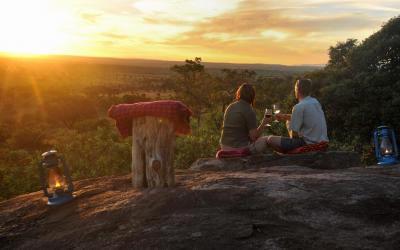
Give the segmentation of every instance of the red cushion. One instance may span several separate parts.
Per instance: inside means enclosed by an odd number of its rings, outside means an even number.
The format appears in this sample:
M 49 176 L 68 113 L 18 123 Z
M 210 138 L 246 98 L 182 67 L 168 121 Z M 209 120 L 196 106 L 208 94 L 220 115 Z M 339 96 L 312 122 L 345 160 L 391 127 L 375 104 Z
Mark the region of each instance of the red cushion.
M 310 144 L 300 147 L 296 148 L 286 152 L 286 154 L 298 154 L 310 152 L 319 151 L 326 151 L 328 148 L 328 142 L 324 141 L 321 142 L 316 144 Z
M 245 157 L 251 155 L 251 153 L 249 149 L 247 148 L 242 148 L 244 149 L 228 150 L 219 150 L 216 154 L 216 158 L 228 158 Z

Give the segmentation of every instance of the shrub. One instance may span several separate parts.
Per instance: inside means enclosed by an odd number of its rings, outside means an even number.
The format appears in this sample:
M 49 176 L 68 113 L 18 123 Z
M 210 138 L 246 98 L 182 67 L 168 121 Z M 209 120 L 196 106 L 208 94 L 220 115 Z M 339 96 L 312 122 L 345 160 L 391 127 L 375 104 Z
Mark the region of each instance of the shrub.
M 59 131 L 53 144 L 54 148 L 58 150 L 65 155 L 67 161 L 71 168 L 72 175 L 74 179 L 78 179 L 109 175 L 129 173 L 131 161 L 130 151 L 131 146 L 127 140 L 121 140 L 115 129 L 108 126 L 103 127 L 97 127 L 97 129 L 83 133 L 78 133 L 77 131 L 65 129 Z
M 175 164 L 176 168 L 189 168 L 194 161 L 199 158 L 210 157 L 214 157 L 216 152 L 219 147 L 220 130 L 217 127 L 215 123 L 215 114 L 208 114 L 203 117 L 201 128 L 198 128 L 196 122 L 192 122 L 192 128 L 193 132 L 192 135 L 179 137 L 177 138 L 176 143 Z
M 0 152 L 0 200 L 8 198 L 23 193 L 39 190 L 40 188 L 40 184 L 38 176 L 37 164 L 39 156 L 39 153 L 29 153 L 28 151 L 22 150 L 1 149 Z

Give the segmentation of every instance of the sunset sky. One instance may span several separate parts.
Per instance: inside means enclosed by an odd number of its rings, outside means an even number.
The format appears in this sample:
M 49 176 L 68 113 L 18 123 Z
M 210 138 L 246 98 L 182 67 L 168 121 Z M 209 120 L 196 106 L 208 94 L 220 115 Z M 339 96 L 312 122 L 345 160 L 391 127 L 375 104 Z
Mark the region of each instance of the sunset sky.
M 400 13 L 400 0 L 374 1 L 370 0 L 360 1 L 342 0 L 320 1 L 302 1 L 282 0 L 278 1 L 236 0 L 109 0 L 0 0 L 0 52 L 24 55 L 29 54 L 61 54 L 106 57 L 159 59 L 166 60 L 182 60 L 198 56 L 209 62 L 260 63 L 301 64 L 323 64 L 327 62 L 327 51 L 330 46 L 349 38 L 363 39 L 379 30 L 383 23 Z

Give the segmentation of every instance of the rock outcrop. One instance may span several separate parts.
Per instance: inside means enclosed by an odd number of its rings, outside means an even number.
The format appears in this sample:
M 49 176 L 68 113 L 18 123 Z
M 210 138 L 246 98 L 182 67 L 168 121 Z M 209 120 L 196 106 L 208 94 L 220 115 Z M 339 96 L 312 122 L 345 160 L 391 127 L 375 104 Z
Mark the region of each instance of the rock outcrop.
M 321 164 L 305 166 L 278 164 L 260 160 L 257 164 L 255 158 L 247 161 L 248 168 L 242 166 L 229 169 L 193 171 L 177 171 L 177 186 L 172 188 L 133 189 L 130 176 L 98 178 L 76 182 L 76 199 L 68 204 L 54 208 L 47 207 L 40 192 L 23 195 L 0 203 L 0 248 L 7 249 L 201 249 L 400 249 L 400 165 L 389 167 L 360 167 L 342 168 L 344 163 L 337 162 L 342 169 L 334 169 L 330 166 L 322 170 L 324 155 Z
M 261 154 L 240 158 L 223 159 L 207 158 L 201 158 L 194 162 L 190 168 L 190 169 L 204 171 L 235 170 L 240 170 L 244 169 L 257 168 L 261 165 L 264 167 L 269 166 L 278 166 L 297 165 L 304 166 L 316 169 L 342 169 L 362 166 L 359 155 L 353 152 L 335 151 L 329 151 L 327 152 L 312 152 L 304 154 L 283 155 L 274 153 L 272 154 Z

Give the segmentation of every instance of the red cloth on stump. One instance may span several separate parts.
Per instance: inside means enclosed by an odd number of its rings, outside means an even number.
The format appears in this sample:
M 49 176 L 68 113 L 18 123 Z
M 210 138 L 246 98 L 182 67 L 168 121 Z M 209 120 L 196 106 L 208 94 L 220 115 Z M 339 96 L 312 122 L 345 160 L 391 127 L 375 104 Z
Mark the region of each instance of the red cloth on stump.
M 228 158 L 245 157 L 251 155 L 251 153 L 249 149 L 247 148 L 242 148 L 244 149 L 230 150 L 219 150 L 216 154 L 216 158 L 220 159 L 221 158 Z
M 322 142 L 314 144 L 310 144 L 300 147 L 296 148 L 286 152 L 286 154 L 298 154 L 310 152 L 319 151 L 326 151 L 328 148 L 328 142 L 324 141 L 322 141 Z
M 174 125 L 175 133 L 180 134 L 191 134 L 190 121 L 190 116 L 192 115 L 192 111 L 185 105 L 181 101 L 167 100 L 159 100 L 161 101 L 145 102 L 141 102 L 130 104 L 124 104 L 114 105 L 109 108 L 108 112 L 108 116 L 116 120 L 116 125 L 122 137 L 132 136 L 132 119 L 136 117 L 150 116 L 157 117 L 165 118 L 170 120 Z

